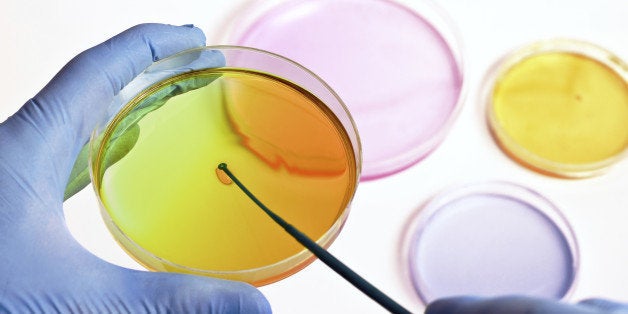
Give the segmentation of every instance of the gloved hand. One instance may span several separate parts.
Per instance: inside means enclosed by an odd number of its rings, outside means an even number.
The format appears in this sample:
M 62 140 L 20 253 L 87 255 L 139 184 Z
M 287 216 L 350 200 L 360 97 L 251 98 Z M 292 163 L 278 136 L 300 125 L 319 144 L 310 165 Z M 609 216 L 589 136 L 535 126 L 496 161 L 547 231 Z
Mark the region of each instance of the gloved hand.
M 425 314 L 500 314 L 504 313 L 513 314 L 540 314 L 547 313 L 584 314 L 621 313 L 628 314 L 628 305 L 601 299 L 590 299 L 582 301 L 577 304 L 571 304 L 550 300 L 537 298 L 518 296 L 513 296 L 490 298 L 483 298 L 469 297 L 465 296 L 440 299 L 429 304 L 425 310 Z
M 155 273 L 125 269 L 103 261 L 83 249 L 70 234 L 65 224 L 62 206 L 66 184 L 76 156 L 95 126 L 107 119 L 107 107 L 118 92 L 139 73 L 154 61 L 179 51 L 204 44 L 204 35 L 200 30 L 191 26 L 178 27 L 155 24 L 146 24 L 134 27 L 81 54 L 69 62 L 42 91 L 29 101 L 14 115 L 0 125 L 0 313 L 51 312 L 125 312 L 142 313 L 169 312 L 180 313 L 203 312 L 240 312 L 245 313 L 270 312 L 270 305 L 259 291 L 247 284 L 181 274 Z

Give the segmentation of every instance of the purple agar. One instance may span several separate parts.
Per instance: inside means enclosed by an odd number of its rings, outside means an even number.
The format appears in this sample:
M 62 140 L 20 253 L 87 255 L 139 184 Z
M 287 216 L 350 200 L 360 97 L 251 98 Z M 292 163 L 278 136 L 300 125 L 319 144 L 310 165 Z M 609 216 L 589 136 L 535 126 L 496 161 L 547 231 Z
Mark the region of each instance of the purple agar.
M 236 27 L 230 43 L 263 49 L 289 58 L 307 67 L 329 84 L 346 104 L 355 121 L 362 141 L 363 157 L 362 180 L 375 179 L 403 170 L 424 158 L 442 142 L 461 104 L 463 82 L 462 63 L 455 34 L 451 33 L 450 25 L 435 7 L 427 5 L 425 10 L 415 10 L 387 0 L 323 0 L 313 1 L 294 0 L 283 1 L 264 10 Z
M 462 187 L 436 197 L 428 203 L 418 215 L 409 231 L 405 251 L 412 283 L 422 301 L 426 304 L 438 298 L 461 295 L 491 296 L 516 294 L 556 299 L 565 298 L 573 289 L 578 267 L 578 249 L 574 235 L 566 220 L 548 200 L 535 192 L 517 185 L 506 183 L 487 183 Z

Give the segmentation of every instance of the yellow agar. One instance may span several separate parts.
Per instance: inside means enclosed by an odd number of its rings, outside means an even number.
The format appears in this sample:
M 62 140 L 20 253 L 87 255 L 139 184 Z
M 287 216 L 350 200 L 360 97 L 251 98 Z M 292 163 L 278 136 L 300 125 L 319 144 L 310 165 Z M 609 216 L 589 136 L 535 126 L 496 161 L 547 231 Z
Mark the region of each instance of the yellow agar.
M 215 167 L 222 162 L 227 162 L 230 168 L 260 200 L 279 215 L 312 238 L 319 239 L 343 216 L 357 184 L 356 163 L 352 145 L 343 126 L 329 109 L 310 93 L 282 79 L 261 73 L 228 68 L 187 74 L 168 84 L 181 84 L 202 76 L 215 79 L 208 85 L 173 97 L 163 106 L 145 116 L 139 123 L 140 135 L 133 149 L 123 158 L 105 171 L 96 183 L 105 208 L 115 226 L 141 248 L 162 259 L 191 269 L 228 272 L 254 269 L 277 263 L 303 251 L 303 247 L 267 216 L 239 189 L 223 179 Z M 125 249 L 150 267 L 130 244 L 119 238 Z M 106 150 L 99 157 L 97 163 L 105 161 Z M 267 283 L 269 279 L 261 277 L 257 283 Z
M 604 167 L 604 162 L 624 151 L 628 145 L 628 84 L 617 72 L 600 62 L 583 55 L 565 52 L 549 52 L 528 57 L 513 66 L 496 80 L 492 96 L 492 126 L 502 146 L 518 160 L 557 175 L 570 175 L 561 172 L 575 170 L 582 166 L 597 164 Z

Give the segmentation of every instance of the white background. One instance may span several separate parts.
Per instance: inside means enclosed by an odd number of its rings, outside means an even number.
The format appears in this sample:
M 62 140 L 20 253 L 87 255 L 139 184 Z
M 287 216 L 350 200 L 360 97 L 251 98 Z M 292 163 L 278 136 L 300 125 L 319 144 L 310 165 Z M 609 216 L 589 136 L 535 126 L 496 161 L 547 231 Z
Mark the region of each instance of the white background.
M 439 149 L 422 162 L 401 173 L 384 179 L 360 184 L 345 228 L 330 251 L 399 302 L 417 312 L 422 308 L 401 271 L 399 245 L 406 221 L 433 194 L 454 184 L 495 179 L 514 181 L 540 191 L 562 209 L 575 230 L 581 248 L 581 265 L 577 288 L 570 299 L 574 301 L 586 297 L 599 296 L 628 301 L 628 162 L 621 162 L 604 175 L 584 180 L 566 180 L 547 177 L 523 168 L 509 159 L 496 147 L 486 128 L 478 92 L 487 71 L 503 54 L 520 45 L 543 38 L 568 37 L 587 40 L 613 51 L 622 59 L 628 60 L 628 2 L 621 0 L 587 1 L 552 0 L 501 1 L 495 0 L 450 0 L 439 3 L 456 23 L 464 44 L 467 96 L 462 111 L 451 132 Z M 0 4 L 0 58 L 2 62 L 0 120 L 7 118 L 40 89 L 74 55 L 135 24 L 146 22 L 177 24 L 193 23 L 206 31 L 209 44 L 215 44 L 227 27 L 251 1 L 229 1 L 189 0 L 185 1 L 127 0 L 90 1 L 80 0 L 33 1 L 3 0 Z M 380 313 L 382 309 L 317 261 L 294 276 L 261 289 L 270 301 L 276 313 Z M 69 229 L 85 247 L 107 261 L 133 268 L 140 268 L 114 242 L 102 223 L 93 191 L 87 188 L 64 204 Z

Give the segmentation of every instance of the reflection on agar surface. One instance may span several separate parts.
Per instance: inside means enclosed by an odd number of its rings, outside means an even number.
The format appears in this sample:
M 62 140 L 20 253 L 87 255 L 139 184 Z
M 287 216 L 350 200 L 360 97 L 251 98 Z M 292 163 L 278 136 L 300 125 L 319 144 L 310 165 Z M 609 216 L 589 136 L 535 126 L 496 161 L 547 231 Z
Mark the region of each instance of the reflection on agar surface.
M 348 170 L 344 157 L 347 152 L 345 145 L 350 145 L 350 142 L 335 141 L 343 136 L 337 127 L 330 127 L 333 123 L 339 126 L 339 122 L 329 122 L 336 117 L 322 104 L 305 106 L 296 101 L 294 95 L 308 92 L 295 85 L 291 85 L 291 91 L 283 91 L 284 87 L 275 86 L 261 78 L 246 80 L 226 77 L 221 83 L 225 96 L 224 100 L 225 112 L 232 128 L 241 139 L 241 143 L 272 168 L 277 170 L 283 167 L 287 172 L 309 176 L 340 176 Z M 273 89 L 278 89 L 276 93 L 264 92 Z

